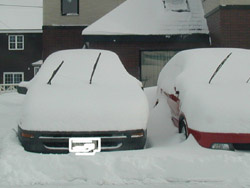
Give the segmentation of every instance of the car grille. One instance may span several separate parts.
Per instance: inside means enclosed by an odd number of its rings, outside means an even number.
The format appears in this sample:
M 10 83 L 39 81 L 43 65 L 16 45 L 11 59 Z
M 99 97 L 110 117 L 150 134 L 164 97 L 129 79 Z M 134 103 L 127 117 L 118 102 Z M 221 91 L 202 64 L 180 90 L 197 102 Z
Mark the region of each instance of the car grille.
M 46 149 L 61 150 L 68 150 L 69 144 L 67 140 L 63 140 L 61 141 L 57 139 L 57 140 L 54 141 L 50 140 L 49 141 L 45 140 L 42 141 L 43 144 Z
M 122 141 L 125 141 L 129 136 L 123 133 L 114 133 L 116 134 L 108 133 L 102 133 L 104 134 L 97 133 L 89 135 L 87 134 L 82 135 L 66 133 L 62 134 L 63 133 L 55 133 L 51 134 L 43 134 L 39 135 L 39 139 L 42 143 L 46 149 L 55 150 L 63 150 L 68 151 L 69 142 L 69 138 L 74 137 L 97 137 L 101 138 L 101 150 L 103 151 L 107 151 L 121 148 L 123 144 L 122 145 Z
M 64 139 L 50 137 L 50 138 L 47 137 L 46 139 L 42 138 L 41 140 L 43 144 L 46 149 L 61 150 L 68 150 L 69 142 L 69 140 L 64 138 Z M 107 139 L 101 138 L 101 149 L 102 151 L 106 151 L 111 150 L 118 149 L 122 146 L 122 142 L 113 141 L 109 138 Z

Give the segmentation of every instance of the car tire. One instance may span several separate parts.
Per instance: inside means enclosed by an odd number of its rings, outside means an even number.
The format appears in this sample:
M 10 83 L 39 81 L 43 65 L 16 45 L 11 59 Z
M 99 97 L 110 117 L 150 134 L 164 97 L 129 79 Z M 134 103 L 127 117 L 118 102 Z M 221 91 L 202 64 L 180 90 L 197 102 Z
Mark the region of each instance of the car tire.
M 179 125 L 179 132 L 180 134 L 184 134 L 184 135 L 187 140 L 188 136 L 187 127 L 185 120 L 182 118 L 181 120 L 180 118 Z

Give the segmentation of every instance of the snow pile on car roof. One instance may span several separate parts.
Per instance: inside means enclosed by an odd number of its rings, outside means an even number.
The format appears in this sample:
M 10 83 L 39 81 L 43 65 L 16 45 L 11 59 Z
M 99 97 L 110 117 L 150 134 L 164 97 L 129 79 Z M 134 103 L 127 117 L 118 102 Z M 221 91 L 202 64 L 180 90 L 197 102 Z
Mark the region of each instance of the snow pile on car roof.
M 189 128 L 207 132 L 244 133 L 250 133 L 250 99 L 250 83 L 246 83 L 250 76 L 250 50 L 238 49 L 218 49 L 203 49 L 189 50 L 178 53 L 175 57 L 170 60 L 161 72 L 158 81 L 158 86 L 168 93 L 175 94 L 174 87 L 180 92 L 181 106 L 182 110 L 185 114 L 187 120 L 189 124 Z M 209 84 L 210 79 L 217 68 L 230 53 L 232 53 L 223 65 Z
M 140 87 L 140 82 L 129 74 L 127 72 L 120 61 L 118 56 L 112 52 L 100 50 L 86 50 L 68 50 L 55 53 L 48 57 L 38 73 L 32 81 L 24 103 L 24 107 L 21 119 L 21 128 L 28 130 L 69 131 L 95 131 L 118 130 L 146 129 L 146 125 L 148 116 L 148 104 L 145 95 Z M 95 72 L 93 77 L 92 84 L 89 84 L 90 77 L 94 66 L 100 53 L 101 55 Z M 53 72 L 63 62 L 64 62 L 52 80 L 51 85 L 47 84 Z

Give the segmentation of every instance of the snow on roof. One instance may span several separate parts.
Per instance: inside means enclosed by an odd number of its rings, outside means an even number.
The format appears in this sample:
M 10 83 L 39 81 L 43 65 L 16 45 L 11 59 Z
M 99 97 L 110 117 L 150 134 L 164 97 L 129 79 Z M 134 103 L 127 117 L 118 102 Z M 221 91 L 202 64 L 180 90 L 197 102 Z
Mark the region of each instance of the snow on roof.
M 32 62 L 32 66 L 41 66 L 43 64 L 43 60 L 39 60 L 37 61 L 33 63 Z
M 190 34 L 200 33 L 205 34 L 209 34 L 207 23 L 204 17 L 204 13 L 201 1 L 199 0 L 127 0 L 122 4 L 112 11 L 107 14 L 85 29 L 83 30 L 82 34 L 85 35 L 167 35 Z
M 42 32 L 43 12 L 43 5 L 42 0 L 21 0 L 23 1 L 17 0 L 0 0 L 0 33 L 7 32 Z

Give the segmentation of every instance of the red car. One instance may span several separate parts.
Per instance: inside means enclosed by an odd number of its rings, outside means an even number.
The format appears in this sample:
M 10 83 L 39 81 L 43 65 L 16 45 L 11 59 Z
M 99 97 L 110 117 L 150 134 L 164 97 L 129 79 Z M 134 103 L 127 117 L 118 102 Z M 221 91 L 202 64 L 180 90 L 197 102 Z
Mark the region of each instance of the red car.
M 233 150 L 250 150 L 250 70 L 250 50 L 230 48 L 212 48 L 208 49 L 198 49 L 182 51 L 176 55 L 168 62 L 159 75 L 158 84 L 158 102 L 160 102 L 160 98 L 166 98 L 171 110 L 172 120 L 175 126 L 178 127 L 180 133 L 184 133 L 188 137 L 191 133 L 200 145 L 207 148 Z

